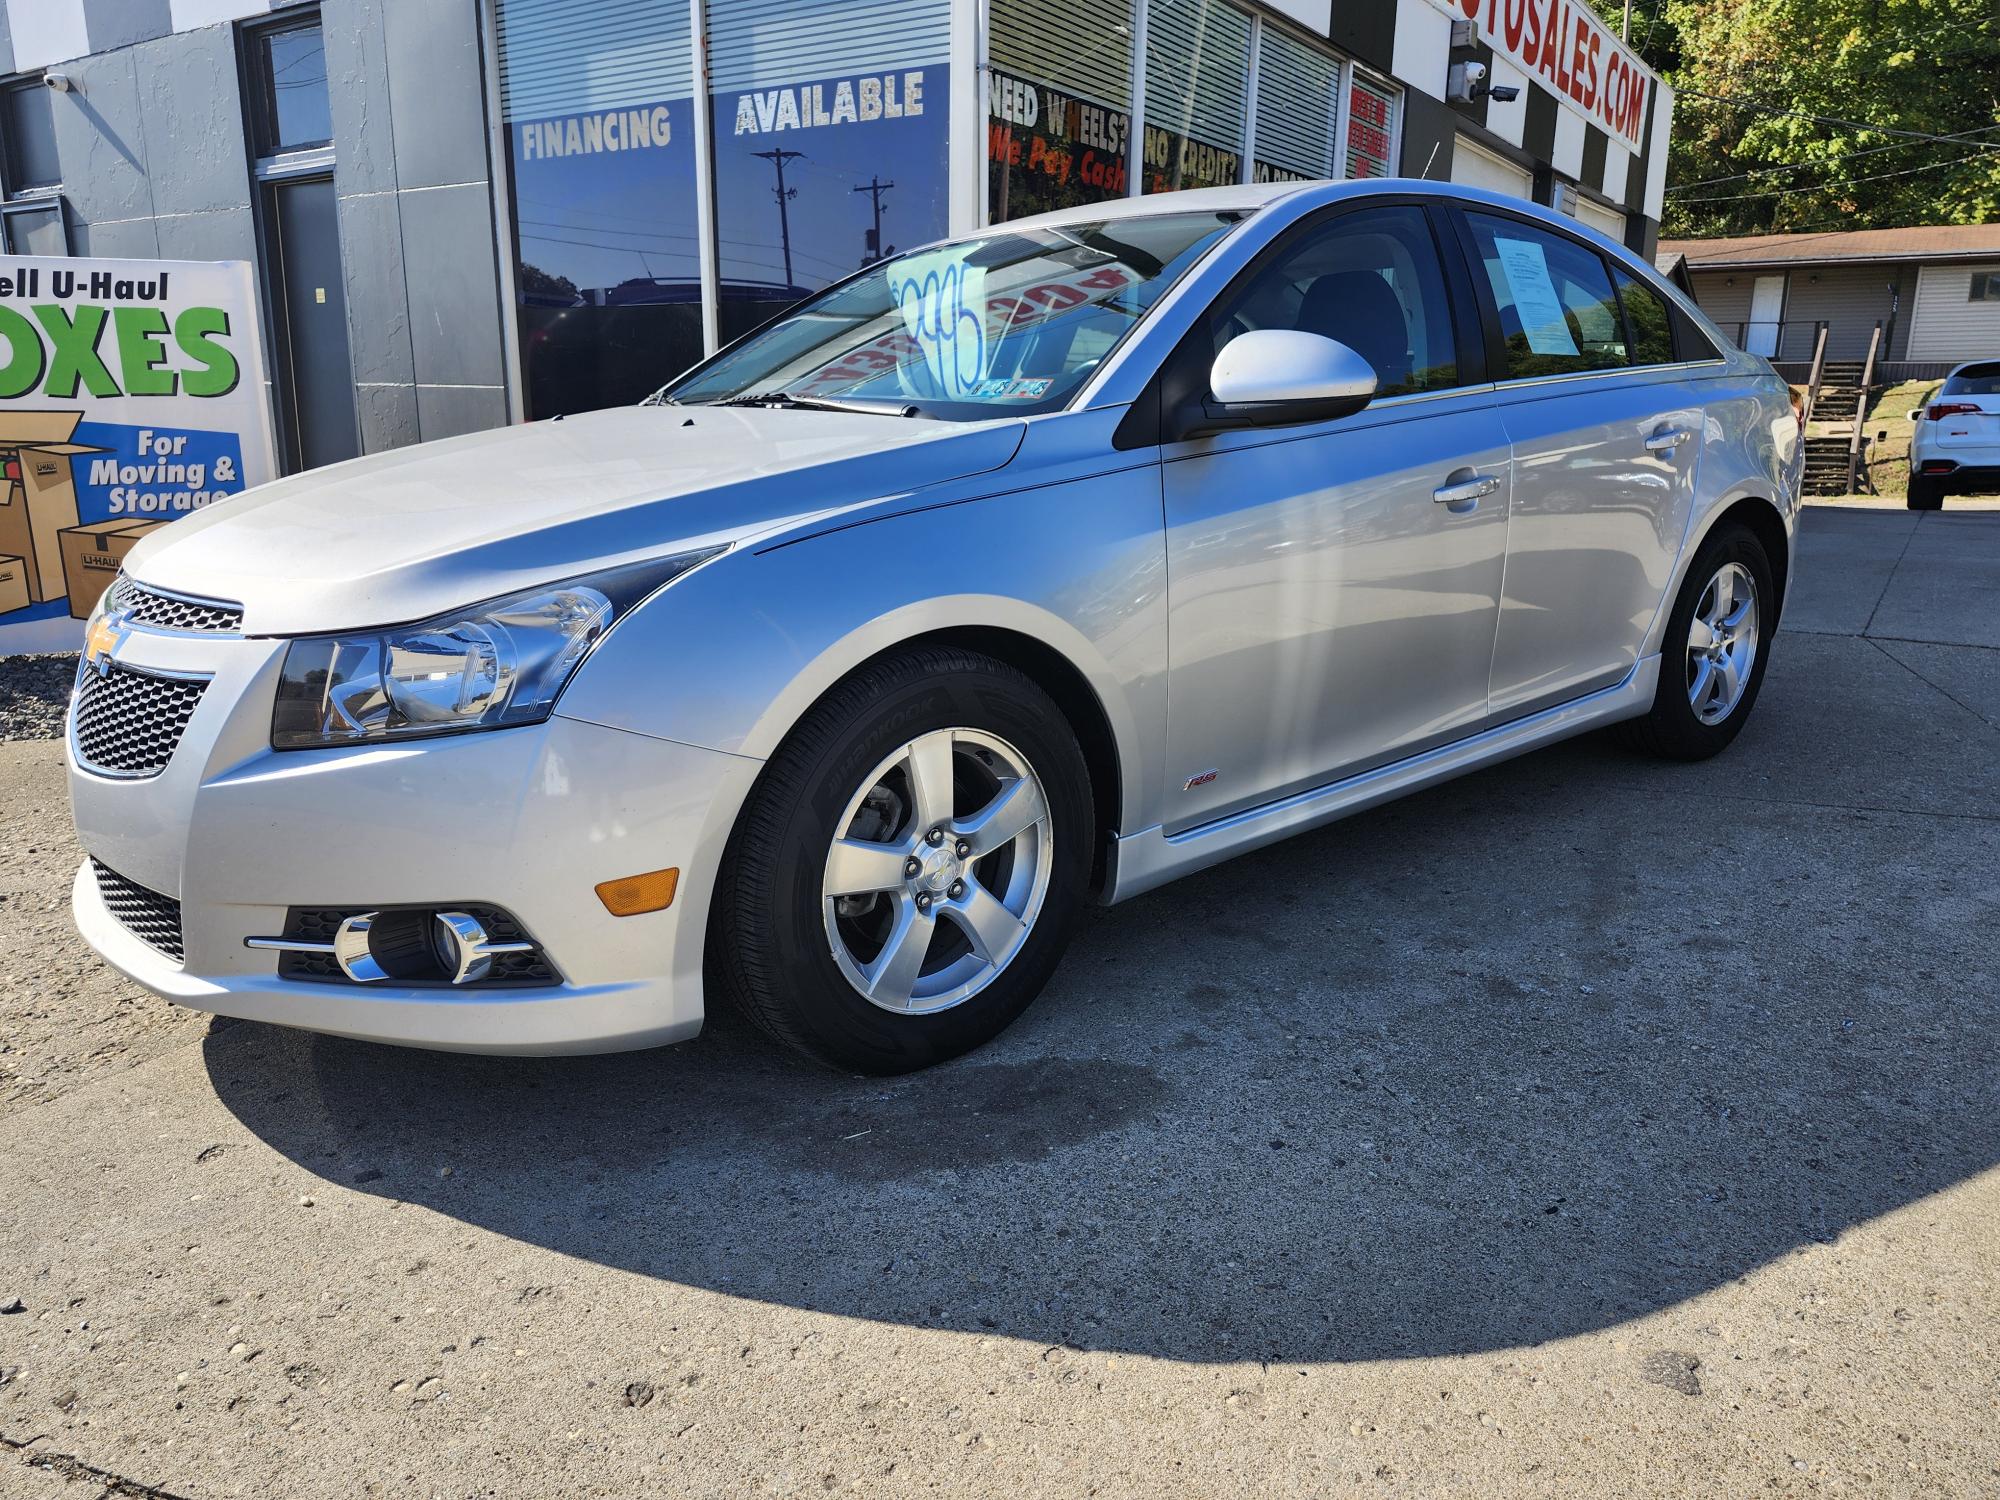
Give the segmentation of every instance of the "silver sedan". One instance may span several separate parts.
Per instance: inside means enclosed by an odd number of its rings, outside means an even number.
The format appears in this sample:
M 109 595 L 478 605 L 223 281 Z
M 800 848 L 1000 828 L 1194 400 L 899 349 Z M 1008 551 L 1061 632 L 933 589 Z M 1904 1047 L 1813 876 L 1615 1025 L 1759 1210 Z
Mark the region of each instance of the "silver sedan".
M 650 1045 L 693 1036 L 713 995 L 727 994 L 776 1038 L 840 1067 L 891 1073 L 962 1053 L 1003 1029 L 1048 982 L 1085 902 L 1125 900 L 1175 877 L 1546 742 L 1613 722 L 1659 755 L 1698 760 L 1727 747 L 1754 706 L 1790 578 L 1802 446 L 1785 385 L 1623 247 L 1521 201 L 1428 183 L 1251 186 L 1123 200 L 1001 226 L 874 265 L 735 344 L 642 404 L 403 450 L 276 482 L 142 540 L 93 620 L 70 716 L 71 787 L 86 862 L 73 887 L 79 928 L 114 965 L 165 996 L 223 1013 L 426 1047 L 549 1053 Z

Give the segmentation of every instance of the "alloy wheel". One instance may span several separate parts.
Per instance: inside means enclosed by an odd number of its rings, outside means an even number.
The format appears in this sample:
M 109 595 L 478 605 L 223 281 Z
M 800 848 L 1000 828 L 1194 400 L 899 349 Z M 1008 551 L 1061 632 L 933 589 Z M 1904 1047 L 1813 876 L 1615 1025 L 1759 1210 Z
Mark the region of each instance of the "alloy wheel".
M 1754 578 L 1742 564 L 1730 561 L 1720 568 L 1703 591 L 1691 620 L 1687 648 L 1687 691 L 1690 705 L 1701 724 L 1712 726 L 1726 720 L 1745 696 L 1759 644 L 1759 609 Z
M 945 728 L 917 736 L 884 759 L 866 778 L 841 815 L 825 864 L 822 895 L 825 929 L 832 955 L 850 984 L 873 1005 L 898 1014 L 931 1014 L 961 1004 L 991 983 L 1021 949 L 1041 912 L 1053 868 L 1052 820 L 1042 783 L 1024 756 L 1000 737 L 969 728 Z

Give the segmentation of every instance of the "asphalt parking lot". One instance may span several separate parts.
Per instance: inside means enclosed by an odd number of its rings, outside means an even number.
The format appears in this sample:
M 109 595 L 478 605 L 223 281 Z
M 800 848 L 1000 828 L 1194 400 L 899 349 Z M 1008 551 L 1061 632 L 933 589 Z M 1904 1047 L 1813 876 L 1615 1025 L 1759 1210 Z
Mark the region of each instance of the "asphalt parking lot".
M 1722 760 L 1662 767 L 1595 737 L 1529 757 L 1094 914 L 1048 995 L 994 1048 L 929 1074 L 882 1083 L 794 1066 L 727 1018 L 683 1048 L 600 1060 L 522 1061 L 416 1054 L 171 1011 L 103 969 L 69 932 L 65 891 L 76 862 L 53 741 L 0 743 L 0 1299 L 0 1491 L 4 1495 L 1169 1495 L 1994 1495 L 2000 1464 L 2000 515 L 1827 508 L 1808 512 L 1797 585 L 1756 717 Z

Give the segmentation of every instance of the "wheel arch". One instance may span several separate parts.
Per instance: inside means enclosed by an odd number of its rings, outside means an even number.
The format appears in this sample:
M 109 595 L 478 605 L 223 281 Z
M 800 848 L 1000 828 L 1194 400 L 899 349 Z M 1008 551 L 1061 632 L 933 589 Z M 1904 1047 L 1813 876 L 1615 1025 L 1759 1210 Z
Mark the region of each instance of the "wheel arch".
M 1727 524 L 1741 524 L 1753 534 L 1763 548 L 1771 567 L 1776 598 L 1771 621 L 1773 630 L 1778 625 L 1788 593 L 1791 563 L 1792 534 L 1774 500 L 1760 495 L 1744 495 L 1720 508 L 1695 539 L 1688 551 L 1689 562 L 1711 535 Z
M 787 694 L 782 716 L 769 718 L 753 733 L 754 753 L 766 760 L 818 703 L 854 676 L 885 659 L 918 647 L 952 647 L 988 656 L 1022 672 L 1051 697 L 1077 737 L 1090 779 L 1093 809 L 1097 824 L 1091 875 L 1092 890 L 1102 890 L 1111 842 L 1124 823 L 1128 777 L 1121 745 L 1125 743 L 1104 693 L 1071 654 L 1030 630 L 983 621 L 969 620 L 915 629 L 886 640 L 866 640 L 873 632 L 860 632 L 821 657 L 802 677 L 810 683 L 809 691 Z

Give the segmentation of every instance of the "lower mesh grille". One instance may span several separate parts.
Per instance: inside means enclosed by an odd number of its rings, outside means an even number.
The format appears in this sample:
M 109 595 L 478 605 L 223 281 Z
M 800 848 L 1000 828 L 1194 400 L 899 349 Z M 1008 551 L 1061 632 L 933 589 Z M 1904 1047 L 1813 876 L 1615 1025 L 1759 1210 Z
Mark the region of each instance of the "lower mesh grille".
M 134 936 L 178 963 L 184 960 L 181 903 L 173 898 L 147 888 L 120 875 L 93 857 L 91 864 L 101 897 L 113 916 Z
M 475 984 L 456 988 L 473 989 L 497 986 L 556 986 L 562 980 L 538 948 L 533 951 L 493 955 L 491 972 Z M 344 908 L 290 908 L 283 937 L 296 941 L 331 943 L 346 918 L 381 908 L 350 907 Z M 353 985 L 331 953 L 281 952 L 278 963 L 278 976 L 285 979 Z M 494 942 L 533 941 L 519 924 L 506 910 L 488 905 L 459 903 L 449 907 L 475 918 Z M 403 981 L 397 983 L 428 988 L 426 981 Z M 438 987 L 453 987 L 439 980 Z

